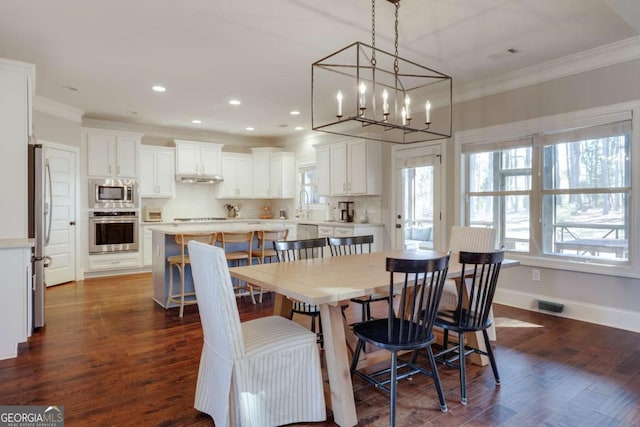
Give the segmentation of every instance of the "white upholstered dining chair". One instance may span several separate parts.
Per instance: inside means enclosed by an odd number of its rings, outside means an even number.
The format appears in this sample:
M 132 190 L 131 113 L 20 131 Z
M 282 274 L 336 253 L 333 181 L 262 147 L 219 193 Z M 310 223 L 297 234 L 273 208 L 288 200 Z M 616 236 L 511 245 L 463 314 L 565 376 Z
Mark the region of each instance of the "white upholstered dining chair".
M 455 259 L 460 251 L 475 252 L 487 252 L 495 250 L 496 245 L 495 240 L 495 228 L 489 228 L 462 226 L 452 226 L 451 231 L 449 249 L 452 253 L 452 259 Z M 440 304 L 440 308 L 452 310 L 457 306 L 457 287 L 454 280 L 449 279 L 445 281 Z M 493 342 L 496 338 L 495 325 L 493 323 L 487 332 Z M 493 321 L 493 312 L 491 308 L 490 317 Z
M 192 241 L 189 245 L 194 282 L 203 331 L 204 341 L 198 374 L 194 406 L 197 410 L 209 414 L 217 426 L 273 426 L 301 422 L 321 421 L 326 419 L 326 413 L 318 348 L 315 334 L 302 326 L 280 316 L 271 316 L 241 323 L 232 286 L 224 251 L 220 248 Z

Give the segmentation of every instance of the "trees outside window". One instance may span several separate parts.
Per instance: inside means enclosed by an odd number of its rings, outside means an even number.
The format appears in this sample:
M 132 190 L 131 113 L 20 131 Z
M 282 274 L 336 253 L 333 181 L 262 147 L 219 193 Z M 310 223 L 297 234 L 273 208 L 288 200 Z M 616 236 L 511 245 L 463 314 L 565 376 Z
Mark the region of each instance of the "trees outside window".
M 491 226 L 497 229 L 500 239 L 509 250 L 531 254 L 618 263 L 629 261 L 631 173 L 631 120 L 627 120 L 608 124 L 558 132 L 534 134 L 514 141 L 471 145 L 462 149 L 466 168 L 466 179 L 464 184 L 466 223 L 472 226 Z

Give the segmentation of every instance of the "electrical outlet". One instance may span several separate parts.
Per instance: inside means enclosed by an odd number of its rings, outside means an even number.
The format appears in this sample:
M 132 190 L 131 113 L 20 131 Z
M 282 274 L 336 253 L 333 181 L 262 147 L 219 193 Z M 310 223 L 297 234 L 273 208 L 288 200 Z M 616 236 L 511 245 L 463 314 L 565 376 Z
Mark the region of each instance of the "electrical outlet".
M 532 280 L 535 281 L 540 281 L 540 270 L 538 269 L 532 269 Z

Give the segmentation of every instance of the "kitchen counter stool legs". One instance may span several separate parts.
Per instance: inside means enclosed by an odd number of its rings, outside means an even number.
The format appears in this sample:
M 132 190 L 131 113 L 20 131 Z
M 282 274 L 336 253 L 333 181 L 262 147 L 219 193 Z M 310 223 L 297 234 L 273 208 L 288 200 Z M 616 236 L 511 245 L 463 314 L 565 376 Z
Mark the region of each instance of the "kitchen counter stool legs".
M 196 240 L 210 245 L 214 244 L 216 237 L 216 233 L 203 233 L 201 234 L 179 234 L 175 236 L 175 242 L 180 248 L 180 254 L 166 257 L 169 264 L 169 290 L 165 308 L 169 308 L 172 303 L 178 304 L 180 308 L 179 313 L 179 317 L 183 317 L 184 310 L 184 306 L 197 303 L 196 298 L 195 290 L 191 292 L 185 292 L 185 267 L 190 264 L 190 258 L 188 254 L 187 243 L 192 240 Z M 173 270 L 174 266 L 178 270 L 180 278 L 180 289 L 178 293 L 174 293 L 174 274 Z M 185 300 L 186 296 L 190 299 Z

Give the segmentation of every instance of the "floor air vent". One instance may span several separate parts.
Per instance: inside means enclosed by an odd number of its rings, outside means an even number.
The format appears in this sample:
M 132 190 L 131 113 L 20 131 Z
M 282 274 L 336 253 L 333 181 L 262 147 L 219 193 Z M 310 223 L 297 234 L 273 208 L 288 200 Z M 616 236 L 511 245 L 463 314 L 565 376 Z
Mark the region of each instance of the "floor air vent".
M 548 301 L 540 300 L 538 302 L 538 309 L 550 312 L 557 313 L 561 313 L 563 310 L 564 306 L 565 305 Z

